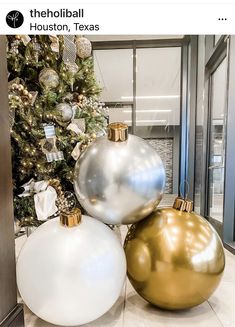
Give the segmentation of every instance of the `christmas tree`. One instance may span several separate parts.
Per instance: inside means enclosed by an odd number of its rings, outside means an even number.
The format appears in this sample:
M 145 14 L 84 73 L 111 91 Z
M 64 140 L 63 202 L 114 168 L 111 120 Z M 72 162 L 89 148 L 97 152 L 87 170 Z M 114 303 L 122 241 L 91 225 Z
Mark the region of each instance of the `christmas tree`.
M 84 37 L 64 36 L 39 36 L 17 35 L 8 37 L 7 51 L 8 57 L 9 87 L 9 102 L 11 127 L 15 217 L 25 224 L 37 224 L 39 220 L 45 219 L 52 214 L 57 214 L 59 210 L 65 209 L 72 204 L 70 200 L 74 201 L 73 190 L 73 171 L 76 160 L 84 149 L 98 136 L 104 134 L 107 121 L 107 110 L 98 100 L 100 89 L 95 78 L 91 53 L 91 42 Z M 45 217 L 45 205 L 48 205 L 48 213 Z M 56 200 L 52 190 L 52 186 L 56 193 Z M 42 215 L 39 210 L 44 211 Z

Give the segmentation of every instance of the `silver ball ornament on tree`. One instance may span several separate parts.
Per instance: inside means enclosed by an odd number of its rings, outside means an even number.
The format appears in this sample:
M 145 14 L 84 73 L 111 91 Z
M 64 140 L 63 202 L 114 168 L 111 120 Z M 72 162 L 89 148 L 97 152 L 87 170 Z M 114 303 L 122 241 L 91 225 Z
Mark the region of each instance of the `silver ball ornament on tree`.
M 76 164 L 75 169 L 74 182 L 75 192 L 80 203 L 89 214 L 105 223 L 112 225 L 119 224 L 129 224 L 134 223 L 146 217 L 159 203 L 162 197 L 165 181 L 165 173 L 162 161 L 157 153 L 149 144 L 139 137 L 132 135 L 128 135 L 128 126 L 121 123 L 111 123 L 108 128 L 108 132 L 107 136 L 103 136 L 96 139 L 79 158 Z
M 111 229 L 95 219 L 87 216 L 81 216 L 80 209 L 74 209 L 68 213 L 63 211 L 60 216 L 60 224 L 58 217 L 43 224 L 30 236 L 20 252 L 17 264 L 17 282 L 19 291 L 25 303 L 35 315 L 57 326 L 73 326 L 82 325 L 97 319 L 109 310 L 120 296 L 126 276 L 126 261 L 124 251 L 119 240 Z
M 84 59 L 90 57 L 91 55 L 92 48 L 91 43 L 87 38 L 83 37 L 80 37 L 76 39 L 76 44 L 77 54 L 80 58 Z
M 71 106 L 67 103 L 59 103 L 61 104 L 57 104 L 56 107 L 57 111 L 61 113 L 62 119 L 63 122 L 67 122 L 71 121 L 71 120 L 73 116 L 73 111 Z
M 66 63 L 66 67 L 69 73 L 72 73 L 70 74 L 75 75 L 78 71 L 79 68 L 78 67 L 76 63 Z
M 50 89 L 55 89 L 59 84 L 59 77 L 57 73 L 54 69 L 50 68 L 43 68 L 39 75 L 39 81 L 42 87 Z

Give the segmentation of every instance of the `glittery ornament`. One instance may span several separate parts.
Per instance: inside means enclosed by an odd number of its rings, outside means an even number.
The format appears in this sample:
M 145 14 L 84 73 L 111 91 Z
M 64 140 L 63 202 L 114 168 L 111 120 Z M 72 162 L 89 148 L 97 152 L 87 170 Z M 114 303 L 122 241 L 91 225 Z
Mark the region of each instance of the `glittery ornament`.
M 42 87 L 50 89 L 52 89 L 56 88 L 59 84 L 59 77 L 55 70 L 54 70 L 51 68 L 45 68 L 40 72 L 39 77 L 39 81 Z
M 73 111 L 71 106 L 67 103 L 61 103 L 56 106 L 57 112 L 58 110 L 61 114 L 63 123 L 64 122 L 68 122 L 72 119 L 73 115 Z
M 80 58 L 84 59 L 90 57 L 91 55 L 92 48 L 91 43 L 88 39 L 84 37 L 79 37 L 81 38 L 77 38 L 76 41 L 77 54 Z

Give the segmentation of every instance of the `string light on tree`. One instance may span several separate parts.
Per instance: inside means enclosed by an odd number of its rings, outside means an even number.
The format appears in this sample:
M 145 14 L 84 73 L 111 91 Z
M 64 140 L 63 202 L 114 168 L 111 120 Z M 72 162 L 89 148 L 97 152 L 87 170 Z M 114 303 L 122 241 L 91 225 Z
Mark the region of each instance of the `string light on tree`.
M 63 192 L 69 191 L 74 195 L 73 184 L 73 171 L 75 162 L 72 153 L 77 143 L 81 144 L 81 150 L 96 138 L 92 137 L 101 130 L 105 131 L 107 122 L 105 116 L 91 117 L 92 109 L 96 108 L 97 99 L 100 93 L 100 89 L 94 77 L 93 57 L 82 58 L 78 56 L 75 38 L 69 46 L 65 42 L 64 36 L 57 36 L 37 35 L 33 36 L 23 35 L 11 35 L 7 37 L 8 45 L 9 95 L 9 106 L 10 110 L 13 159 L 14 200 L 15 216 L 20 220 L 26 217 L 32 217 L 36 220 L 35 208 L 28 198 L 18 197 L 20 187 L 32 178 L 39 181 L 51 178 L 56 178 L 60 181 Z M 48 162 L 42 151 L 41 142 L 45 137 L 43 125 L 54 123 L 56 140 L 55 147 L 64 154 L 64 159 Z M 84 129 L 80 134 L 66 128 L 71 122 L 84 120 Z M 73 48 L 74 63 L 65 63 L 63 59 L 64 53 L 68 53 Z M 68 109 L 64 118 L 56 105 L 65 104 Z M 45 145 L 48 149 L 46 153 L 50 152 L 49 148 L 55 144 L 51 141 L 47 141 Z

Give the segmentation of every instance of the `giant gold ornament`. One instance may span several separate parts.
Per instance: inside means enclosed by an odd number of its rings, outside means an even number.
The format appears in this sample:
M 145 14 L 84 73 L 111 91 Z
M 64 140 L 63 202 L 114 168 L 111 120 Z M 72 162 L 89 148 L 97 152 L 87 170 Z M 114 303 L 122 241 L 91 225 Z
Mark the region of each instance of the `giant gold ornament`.
M 58 218 L 52 219 L 39 227 L 28 239 L 22 249 L 17 262 L 17 282 L 20 293 L 27 306 L 39 317 L 56 325 L 73 326 L 87 323 L 98 318 L 111 308 L 120 295 L 126 275 L 126 263 L 124 251 L 118 238 L 110 228 L 98 221 L 88 216 L 81 216 L 79 209 L 74 209 L 68 213 L 61 212 L 60 223 Z
M 77 55 L 81 58 L 84 59 L 90 57 L 91 55 L 92 48 L 91 43 L 87 38 L 83 37 L 78 37 L 76 40 Z
M 42 69 L 39 75 L 39 81 L 42 87 L 50 89 L 55 89 L 59 84 L 59 77 L 57 73 L 54 69 L 50 68 L 46 68 Z
M 80 203 L 90 215 L 110 225 L 121 224 L 128 224 L 136 222 L 142 219 L 152 212 L 155 207 L 160 201 L 162 197 L 165 180 L 165 173 L 162 161 L 157 153 L 149 144 L 139 137 L 132 135 L 128 135 L 128 129 L 127 125 L 120 123 L 111 123 L 108 129 L 108 136 L 103 136 L 96 139 L 79 158 L 75 167 L 75 173 L 74 184 L 76 194 Z
M 128 274 L 129 279 L 136 291 L 146 300 L 150 303 L 165 309 L 184 309 L 195 306 L 203 302 L 210 297 L 220 282 L 225 266 L 225 257 L 222 243 L 218 235 L 214 229 L 205 219 L 193 212 L 191 212 L 192 202 L 178 198 L 175 201 L 173 208 L 159 208 L 144 220 L 131 227 L 127 235 L 124 246 L 127 260 Z

